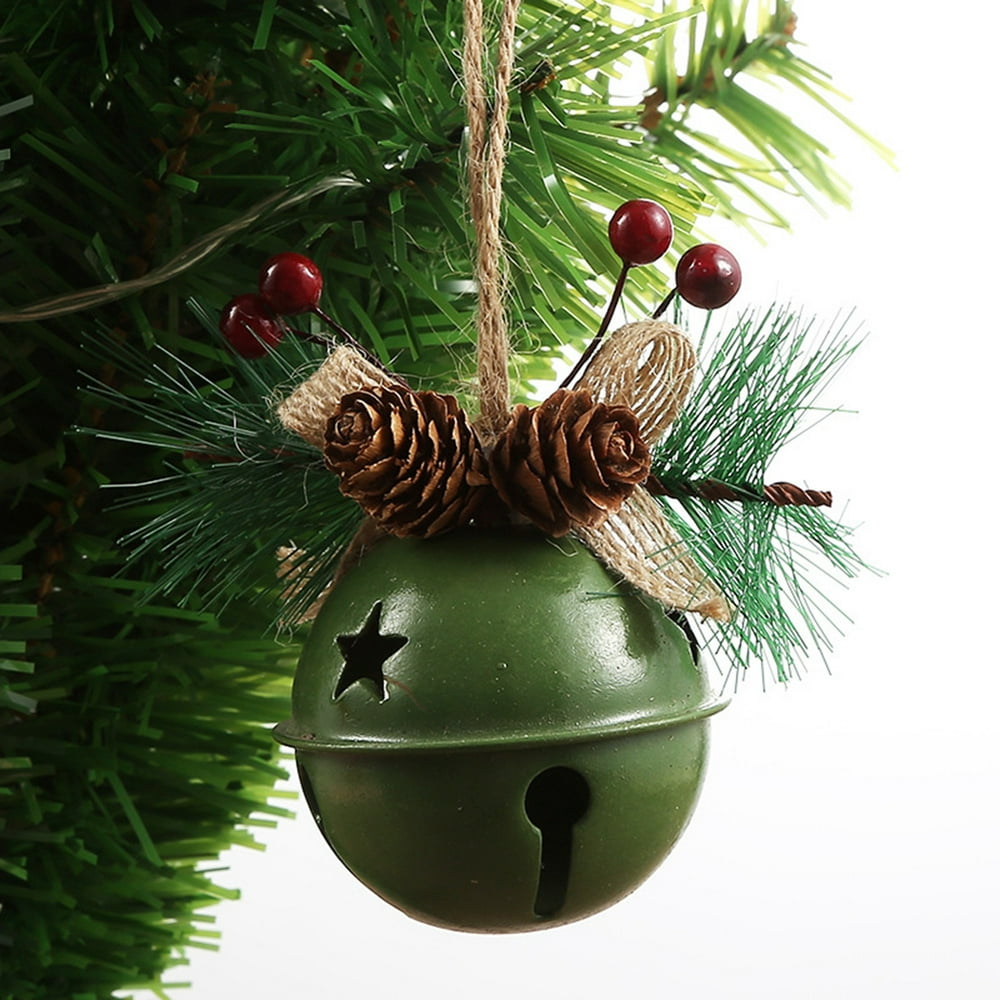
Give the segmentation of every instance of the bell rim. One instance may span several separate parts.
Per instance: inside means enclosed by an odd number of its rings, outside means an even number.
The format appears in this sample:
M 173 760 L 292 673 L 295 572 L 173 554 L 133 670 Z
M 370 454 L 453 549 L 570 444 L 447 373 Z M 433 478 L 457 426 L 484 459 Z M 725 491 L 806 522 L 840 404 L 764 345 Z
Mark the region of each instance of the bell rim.
M 272 736 L 279 744 L 298 750 L 344 752 L 445 752 L 523 748 L 588 742 L 672 728 L 688 723 L 702 721 L 716 714 L 729 705 L 731 698 L 716 698 L 699 704 L 683 712 L 666 717 L 642 717 L 606 721 L 600 724 L 580 729 L 532 731 L 513 731 L 500 734 L 475 734 L 431 737 L 399 735 L 389 738 L 363 733 L 349 736 L 333 737 L 301 731 L 293 718 L 273 726 Z

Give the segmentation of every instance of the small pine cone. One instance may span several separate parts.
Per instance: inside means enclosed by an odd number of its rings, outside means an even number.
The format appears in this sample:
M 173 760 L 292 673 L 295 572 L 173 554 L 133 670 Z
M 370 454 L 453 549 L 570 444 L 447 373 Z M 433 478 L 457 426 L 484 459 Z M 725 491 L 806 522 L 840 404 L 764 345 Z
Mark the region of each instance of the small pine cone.
M 454 397 L 392 385 L 378 386 L 345 394 L 328 420 L 324 453 L 327 467 L 339 475 L 341 492 L 353 499 L 387 531 L 395 535 L 428 537 L 470 522 L 483 502 L 492 496 L 486 458 L 466 416 Z
M 567 534 L 574 526 L 597 527 L 611 514 L 617 511 L 638 485 L 648 479 L 651 453 L 640 437 L 638 419 L 627 406 L 595 403 L 588 389 L 560 389 L 537 407 L 514 406 L 511 422 L 497 442 L 490 458 L 490 473 L 497 491 L 507 505 L 555 538 Z

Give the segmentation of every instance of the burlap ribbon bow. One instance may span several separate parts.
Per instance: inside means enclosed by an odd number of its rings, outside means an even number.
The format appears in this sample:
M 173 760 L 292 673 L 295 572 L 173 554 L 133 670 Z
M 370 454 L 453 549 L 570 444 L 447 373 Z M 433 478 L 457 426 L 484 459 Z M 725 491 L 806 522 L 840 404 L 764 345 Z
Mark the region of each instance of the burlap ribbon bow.
M 629 582 L 667 606 L 723 621 L 730 619 L 732 609 L 719 589 L 696 563 L 669 524 L 657 500 L 641 487 L 628 491 L 601 516 L 567 513 L 567 525 L 603 562 Z M 635 417 L 642 446 L 651 447 L 666 433 L 689 392 L 695 369 L 695 351 L 682 330 L 669 323 L 648 321 L 625 325 L 603 341 L 576 383 L 575 390 L 587 390 L 595 403 L 625 408 Z M 321 367 L 278 406 L 278 416 L 284 426 L 321 451 L 327 449 L 331 417 L 348 394 L 391 390 L 401 383 L 348 346 L 336 347 Z M 387 470 L 363 471 L 379 494 L 390 494 L 393 483 L 385 475 L 399 473 L 401 460 L 381 459 Z M 425 459 L 422 480 L 433 479 L 444 459 L 436 449 Z M 441 512 L 429 509 L 420 523 L 430 526 L 442 523 Z M 396 419 L 397 428 L 387 428 L 386 433 L 406 434 L 405 420 Z M 297 560 L 293 549 L 278 554 L 290 566 Z M 465 423 L 464 415 L 453 413 L 450 406 L 444 416 Z M 483 475 L 474 461 L 466 477 Z M 403 457 L 413 449 L 396 447 Z M 313 617 L 315 606 L 305 617 Z
M 502 181 L 519 0 L 497 0 L 497 46 L 490 93 L 484 0 L 464 0 L 463 72 L 467 115 L 469 207 L 476 237 L 475 276 L 478 291 L 477 334 L 479 418 L 472 423 L 451 396 L 415 392 L 351 348 L 338 346 L 321 367 L 278 407 L 282 424 L 324 452 L 327 465 L 340 475 L 341 489 L 372 516 L 350 547 L 359 550 L 374 524 L 393 534 L 429 537 L 462 525 L 524 519 L 555 537 L 573 531 L 597 556 L 635 586 L 670 607 L 728 621 L 732 610 L 721 592 L 688 553 L 656 502 L 641 485 L 649 474 L 650 449 L 665 433 L 690 390 L 695 364 L 694 349 L 683 332 L 670 324 L 651 321 L 626 325 L 599 344 L 572 390 L 559 390 L 538 407 L 510 406 L 501 234 Z M 280 554 L 283 574 L 293 593 L 301 554 L 289 549 Z

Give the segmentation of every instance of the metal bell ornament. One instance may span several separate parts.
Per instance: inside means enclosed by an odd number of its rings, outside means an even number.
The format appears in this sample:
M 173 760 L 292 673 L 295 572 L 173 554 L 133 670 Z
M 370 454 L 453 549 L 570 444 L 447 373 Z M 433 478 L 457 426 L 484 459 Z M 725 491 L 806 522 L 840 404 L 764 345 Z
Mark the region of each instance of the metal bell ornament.
M 312 537 L 311 545 L 278 551 L 286 623 L 312 623 L 294 679 L 291 718 L 276 727 L 275 737 L 294 750 L 308 806 L 330 847 L 358 878 L 394 906 L 422 921 L 467 932 L 519 932 L 560 925 L 599 911 L 632 892 L 664 860 L 690 819 L 705 772 L 709 719 L 725 705 L 708 684 L 698 648 L 738 669 L 769 658 L 781 680 L 807 634 L 823 646 L 828 603 L 803 582 L 819 558 L 848 574 L 862 565 L 845 541 L 846 528 L 826 518 L 831 494 L 761 479 L 768 460 L 815 405 L 815 392 L 853 349 L 830 335 L 811 353 L 792 317 L 775 309 L 739 322 L 697 365 L 693 343 L 678 326 L 653 319 L 628 324 L 607 335 L 607 317 L 577 368 L 545 399 L 533 406 L 484 393 L 474 420 L 453 397 L 411 387 L 339 331 L 320 365 L 273 410 L 267 364 L 288 371 L 269 326 L 247 325 L 250 313 L 277 323 L 281 315 L 263 298 L 223 314 L 223 331 L 254 379 L 253 427 L 231 436 L 218 410 L 232 398 L 197 385 L 163 385 L 185 415 L 181 439 L 201 427 L 192 486 L 212 482 L 217 520 L 246 525 L 245 497 L 266 484 L 281 494 L 245 533 L 248 570 L 276 517 L 283 537 Z M 195 534 L 171 511 L 152 531 L 183 530 L 192 557 L 205 558 Z M 275 257 L 266 272 L 274 283 L 302 265 L 298 255 Z M 232 326 L 242 324 L 260 351 L 244 352 Z M 495 390 L 500 373 L 482 365 L 479 384 Z M 638 200 L 615 214 L 619 220 L 648 209 Z M 299 299 L 313 303 L 315 281 Z M 615 248 L 630 252 L 620 232 Z
M 665 208 L 644 198 L 627 201 L 609 218 L 608 239 L 622 266 L 606 314 L 573 370 L 544 400 L 511 404 L 502 261 L 501 198 L 517 0 L 503 0 L 493 87 L 485 93 L 482 21 L 467 22 L 465 44 L 469 208 L 476 239 L 478 413 L 472 416 L 454 396 L 408 385 L 320 308 L 324 279 L 316 263 L 296 252 L 277 253 L 265 262 L 255 294 L 238 295 L 222 312 L 218 330 L 238 358 L 232 383 L 210 380 L 176 357 L 149 377 L 144 355 L 129 363 L 149 382 L 149 392 L 118 397 L 110 388 L 93 390 L 150 418 L 148 443 L 162 448 L 166 426 L 186 464 L 178 476 L 145 486 L 144 499 L 163 511 L 145 528 L 143 544 L 173 549 L 159 588 L 228 577 L 260 593 L 260 556 L 277 548 L 283 625 L 311 624 L 294 679 L 291 718 L 276 725 L 275 738 L 294 750 L 306 801 L 329 846 L 361 882 L 419 921 L 470 932 L 520 932 L 571 922 L 601 910 L 633 891 L 666 857 L 689 821 L 704 775 L 710 718 L 726 704 L 710 690 L 699 650 L 736 674 L 757 662 L 783 682 L 806 647 L 830 648 L 825 629 L 836 610 L 810 573 L 851 576 L 865 566 L 848 544 L 849 529 L 828 517 L 831 493 L 763 479 L 770 460 L 818 411 L 818 394 L 855 348 L 836 328 L 811 341 L 808 324 L 778 307 L 744 314 L 717 336 L 707 329 L 697 351 L 681 327 L 659 319 L 676 296 L 699 309 L 723 306 L 738 292 L 743 276 L 732 254 L 715 244 L 696 244 L 679 257 L 672 291 L 648 318 L 608 331 L 630 273 L 667 253 L 675 228 Z M 311 373 L 274 407 L 274 388 L 305 367 Z M 308 331 L 289 324 L 299 314 L 310 314 Z
M 772 511 L 808 511 L 785 520 L 816 538 L 815 509 L 830 504 L 830 495 L 782 483 L 766 486 L 711 460 L 746 418 L 746 344 L 736 343 L 735 366 L 710 362 L 690 420 L 684 408 L 697 370 L 694 348 L 682 329 L 652 318 L 605 335 L 630 268 L 664 254 L 673 235 L 667 212 L 648 200 L 634 200 L 615 212 L 608 233 L 624 264 L 607 314 L 590 345 L 563 384 L 538 405 L 509 405 L 503 311 L 487 291 L 492 276 L 480 272 L 480 416 L 471 420 L 454 397 L 415 389 L 348 343 L 334 348 L 324 363 L 277 408 L 283 426 L 320 451 L 345 496 L 359 503 L 367 519 L 340 556 L 334 581 L 304 617 L 315 618 L 295 675 L 292 718 L 276 727 L 276 739 L 294 749 L 305 798 L 327 842 L 347 867 L 382 898 L 417 919 L 454 930 L 523 932 L 585 918 L 632 892 L 666 857 L 689 820 L 704 774 L 710 717 L 724 706 L 706 683 L 689 618 L 734 629 L 735 651 L 775 624 L 793 637 L 787 614 L 771 602 L 775 569 L 754 562 L 777 534 Z M 763 383 L 784 394 L 782 406 L 754 403 L 782 431 L 759 435 L 765 448 L 782 439 L 810 387 L 778 345 L 776 324 L 747 373 L 773 372 Z M 677 292 L 711 306 L 728 301 L 740 285 L 739 267 L 727 252 L 708 244 L 678 276 Z M 301 552 L 282 553 L 288 595 L 317 592 Z M 695 511 L 723 505 L 768 509 L 769 527 L 756 538 L 752 520 Z M 677 467 L 676 453 L 717 474 L 698 478 Z M 738 457 L 737 468 L 764 466 L 757 454 Z M 673 514 L 663 498 L 674 498 L 692 517 Z M 747 587 L 755 571 L 768 583 Z
M 634 890 L 665 858 L 688 822 L 704 775 L 710 717 L 725 705 L 710 689 L 699 660 L 696 630 L 712 628 L 711 643 L 737 668 L 770 657 L 780 677 L 806 634 L 822 646 L 827 607 L 798 581 L 818 556 L 843 573 L 862 565 L 844 540 L 846 529 L 824 517 L 831 494 L 762 480 L 765 464 L 812 406 L 819 386 L 853 349 L 831 338 L 810 354 L 800 333 L 780 310 L 741 320 L 696 377 L 695 347 L 680 328 L 658 319 L 675 295 L 706 309 L 726 304 L 740 288 L 741 272 L 731 253 L 712 243 L 693 247 L 680 259 L 673 293 L 648 318 L 606 335 L 630 270 L 662 257 L 672 243 L 673 223 L 664 208 L 643 198 L 624 203 L 611 218 L 608 238 L 623 264 L 606 315 L 589 346 L 563 384 L 537 405 L 510 404 L 500 261 L 500 189 L 514 32 L 502 32 L 491 104 L 482 89 L 482 37 L 470 39 L 467 26 L 470 205 L 477 241 L 479 415 L 472 419 L 454 397 L 410 387 L 318 309 L 322 280 L 312 262 L 293 253 L 271 258 L 262 274 L 260 296 L 224 313 L 222 333 L 248 359 L 277 348 L 280 314 L 306 310 L 324 319 L 339 338 L 321 365 L 278 406 L 277 416 L 294 443 L 260 448 L 255 463 L 284 462 L 283 478 L 308 444 L 304 468 L 314 468 L 316 452 L 366 517 L 356 534 L 330 531 L 329 552 L 281 551 L 280 569 L 293 619 L 313 622 L 294 680 L 291 719 L 276 726 L 276 739 L 294 749 L 306 801 L 327 842 L 349 869 L 384 899 L 417 919 L 448 928 L 484 932 L 527 931 L 569 922 L 599 911 Z M 504 0 L 508 28 L 517 4 Z
M 710 718 L 724 706 L 707 681 L 698 648 L 735 671 L 768 661 L 781 681 L 809 637 L 822 647 L 831 606 L 807 578 L 817 562 L 849 575 L 863 566 L 846 541 L 847 529 L 827 517 L 831 494 L 761 478 L 767 462 L 816 406 L 816 392 L 854 349 L 832 332 L 812 351 L 794 317 L 777 309 L 743 318 L 716 342 L 706 341 L 700 368 L 691 341 L 679 327 L 653 319 L 627 324 L 606 336 L 607 319 L 567 381 L 535 406 L 481 395 L 481 414 L 472 420 L 454 397 L 412 388 L 339 331 L 319 366 L 274 409 L 269 387 L 291 369 L 271 333 L 281 314 L 263 297 L 223 313 L 223 334 L 240 354 L 250 390 L 238 413 L 223 413 L 233 394 L 193 380 L 155 383 L 150 398 L 170 400 L 183 417 L 177 443 L 193 461 L 190 498 L 180 515 L 172 508 L 148 529 L 159 541 L 174 536 L 186 562 L 215 569 L 214 552 L 191 527 L 209 504 L 216 522 L 241 526 L 231 540 L 254 587 L 262 538 L 310 538 L 308 545 L 278 550 L 285 623 L 312 623 L 294 679 L 291 718 L 276 727 L 275 737 L 294 750 L 308 806 L 332 850 L 361 881 L 408 915 L 439 926 L 473 932 L 519 932 L 556 926 L 596 913 L 633 891 L 666 858 L 691 816 L 704 775 Z M 302 260 L 278 254 L 266 271 L 274 282 Z M 277 496 L 259 513 L 245 501 L 264 487 Z M 482 367 L 479 382 L 495 388 L 498 372 Z
M 579 919 L 606 907 L 635 889 L 662 861 L 686 826 L 702 783 L 709 717 L 724 705 L 709 691 L 692 638 L 663 604 L 725 619 L 731 611 L 720 591 L 693 561 L 642 484 L 650 478 L 651 446 L 669 426 L 690 386 L 694 352 L 684 334 L 667 323 L 640 323 L 620 329 L 597 353 L 574 389 L 562 387 L 536 407 L 514 406 L 487 451 L 482 434 L 451 397 L 413 390 L 348 347 L 341 347 L 278 408 L 282 424 L 322 451 L 343 492 L 360 503 L 370 518 L 344 555 L 334 584 L 318 609 L 295 675 L 292 719 L 276 727 L 276 739 L 295 750 L 304 793 L 328 844 L 359 879 L 412 917 L 454 929 L 489 932 L 525 931 Z M 627 394 L 615 387 L 623 358 L 646 357 L 643 377 L 632 377 Z M 286 553 L 291 591 L 301 586 L 295 553 Z
M 390 539 L 375 543 L 338 582 L 312 626 L 295 678 L 292 719 L 276 728 L 277 739 L 294 749 L 307 802 L 330 847 L 359 879 L 393 905 L 419 920 L 454 929 L 489 932 L 526 931 L 572 921 L 601 910 L 632 891 L 659 865 L 686 826 L 702 783 L 710 717 L 724 705 L 710 693 L 687 636 L 657 603 L 616 580 L 584 546 L 568 538 L 555 543 L 531 527 L 513 530 L 458 530 L 430 540 Z
M 536 406 L 515 405 L 488 437 L 452 398 L 415 390 L 344 345 L 278 407 L 283 426 L 322 452 L 343 493 L 359 503 L 369 517 L 341 557 L 334 584 L 306 615 L 314 619 L 294 680 L 292 718 L 276 727 L 276 739 L 294 749 L 306 801 L 329 846 L 358 878 L 390 903 L 417 919 L 452 929 L 485 932 L 528 931 L 572 921 L 604 909 L 636 888 L 669 853 L 694 809 L 705 766 L 709 717 L 725 706 L 705 680 L 690 619 L 731 627 L 733 604 L 691 553 L 661 496 L 715 509 L 724 504 L 815 516 L 831 496 L 784 483 L 761 487 L 680 476 L 661 456 L 694 381 L 694 349 L 682 331 L 666 322 L 627 324 L 601 342 L 576 380 Z M 720 384 L 732 385 L 733 369 L 724 366 L 695 393 L 695 410 L 718 405 Z M 782 621 L 780 609 L 755 602 L 743 595 L 750 628 Z M 283 553 L 290 595 L 303 588 L 301 552 Z M 717 567 L 733 566 L 734 540 L 720 531 Z M 769 364 L 786 364 L 776 346 L 780 323 L 767 345 Z

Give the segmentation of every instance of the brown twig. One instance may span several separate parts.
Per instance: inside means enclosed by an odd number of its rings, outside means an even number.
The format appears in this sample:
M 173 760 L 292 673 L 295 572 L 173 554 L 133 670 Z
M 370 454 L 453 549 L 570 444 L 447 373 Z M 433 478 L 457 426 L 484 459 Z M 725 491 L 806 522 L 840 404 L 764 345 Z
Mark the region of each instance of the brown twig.
M 580 357 L 571 371 L 560 384 L 560 388 L 570 387 L 575 381 L 597 349 L 610 325 L 611 320 L 621 298 L 624 286 L 632 265 L 625 262 L 619 275 L 600 327 L 588 346 Z
M 645 484 L 647 491 L 654 495 L 676 498 L 695 497 L 709 501 L 763 502 L 778 506 L 796 506 L 827 507 L 832 506 L 832 492 L 806 489 L 787 482 L 777 482 L 758 489 L 726 483 L 720 480 L 708 478 L 696 481 L 684 480 L 675 480 L 665 483 L 654 475 L 650 475 Z

